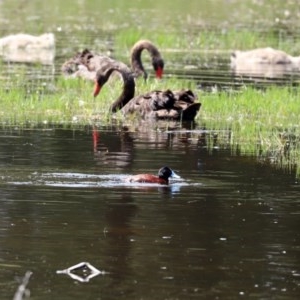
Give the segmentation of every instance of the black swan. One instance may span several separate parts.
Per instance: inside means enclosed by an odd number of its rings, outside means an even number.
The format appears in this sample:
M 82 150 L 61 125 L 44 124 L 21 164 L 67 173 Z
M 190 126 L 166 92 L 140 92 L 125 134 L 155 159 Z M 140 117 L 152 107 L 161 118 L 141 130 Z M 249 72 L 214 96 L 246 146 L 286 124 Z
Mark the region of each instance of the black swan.
M 96 71 L 100 68 L 104 67 L 107 63 L 111 63 L 115 60 L 107 56 L 95 53 L 87 49 L 86 49 L 78 53 L 73 57 L 65 62 L 62 66 L 62 73 L 66 76 L 77 77 L 81 77 L 90 80 L 94 80 Z M 148 76 L 143 66 L 141 58 L 142 52 L 145 48 L 149 52 L 154 70 L 157 78 L 161 78 L 163 74 L 164 62 L 159 51 L 155 45 L 151 42 L 147 40 L 140 40 L 132 47 L 131 52 L 131 68 L 135 77 L 143 76 L 146 80 Z
M 135 88 L 135 83 L 133 74 L 121 64 L 114 62 L 107 67 L 101 68 L 97 71 L 94 92 L 94 97 L 96 97 L 113 72 L 117 72 L 121 74 L 124 83 L 122 93 L 118 98 L 111 106 L 111 111 L 115 112 L 119 110 L 125 115 L 132 114 L 137 114 L 144 118 L 146 118 L 180 120 L 187 120 L 192 121 L 196 116 L 201 106 L 201 103 L 195 102 L 196 97 L 191 90 L 181 90 L 172 92 L 171 90 L 159 91 L 152 91 L 142 95 L 134 96 Z

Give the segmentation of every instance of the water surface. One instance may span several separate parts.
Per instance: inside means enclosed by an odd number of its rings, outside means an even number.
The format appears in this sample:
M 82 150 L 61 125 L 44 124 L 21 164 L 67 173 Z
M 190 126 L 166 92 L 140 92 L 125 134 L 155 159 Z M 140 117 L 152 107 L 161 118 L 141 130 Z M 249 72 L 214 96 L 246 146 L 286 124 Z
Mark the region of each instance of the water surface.
M 54 128 L 22 130 L 15 129 L 2 130 L 0 134 L 1 162 L 2 170 L 0 186 L 1 191 L 0 274 L 2 285 L 1 298 L 10 300 L 16 289 L 15 275 L 23 276 L 27 270 L 34 272 L 28 285 L 33 299 L 72 299 L 76 298 L 87 299 L 162 299 L 219 298 L 234 299 L 242 297 L 263 299 L 295 299 L 299 293 L 299 186 L 294 176 L 257 162 L 255 158 L 231 155 L 230 150 L 216 148 L 211 153 L 203 143 L 191 142 L 181 139 L 182 133 L 154 133 L 149 144 L 149 136 L 142 133 L 122 131 L 122 128 L 98 128 L 99 139 L 97 144 L 92 143 L 93 128 Z M 142 184 L 134 185 L 123 182 L 127 175 L 142 172 L 156 173 L 161 165 L 169 165 L 183 178 L 165 186 Z M 66 275 L 55 273 L 85 260 L 104 273 L 83 283 Z M 75 273 L 84 278 L 89 274 L 79 270 Z

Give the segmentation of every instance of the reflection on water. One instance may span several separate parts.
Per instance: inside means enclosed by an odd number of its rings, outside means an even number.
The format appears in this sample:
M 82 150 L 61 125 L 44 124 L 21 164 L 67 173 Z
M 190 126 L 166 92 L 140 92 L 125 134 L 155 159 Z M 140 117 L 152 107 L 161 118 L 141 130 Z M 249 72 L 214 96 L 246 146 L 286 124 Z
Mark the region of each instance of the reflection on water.
M 78 129 L 65 129 L 52 127 L 47 130 L 2 130 L 0 134 L 0 163 L 2 170 L 0 181 L 0 242 L 1 264 L 0 278 L 5 287 L 1 289 L 1 299 L 11 299 L 18 284 L 12 280 L 16 275 L 21 276 L 28 270 L 33 272 L 28 287 L 34 297 L 46 299 L 62 298 L 67 299 L 86 298 L 87 292 L 94 300 L 99 296 L 108 299 L 122 298 L 140 299 L 146 296 L 150 299 L 177 298 L 237 298 L 241 296 L 263 298 L 296 299 L 299 289 L 299 187 L 294 175 L 255 161 L 254 157 L 237 155 L 211 138 L 206 132 L 196 128 L 195 132 L 203 137 L 197 142 L 193 142 L 193 132 L 160 131 L 149 137 L 143 133 L 127 131 L 121 134 L 119 128 L 97 128 L 100 146 L 95 152 L 92 128 Z M 169 186 L 125 184 L 123 180 L 127 175 L 143 172 L 156 173 L 160 165 L 170 165 L 183 179 L 170 182 Z M 81 285 L 77 279 L 55 273 L 80 262 L 88 262 L 99 270 L 107 272 L 102 276 L 96 276 Z M 99 159 L 98 151 L 104 148 L 126 162 L 116 164 L 111 157 Z M 216 147 L 206 147 L 211 142 L 215 143 Z M 128 143 L 124 146 L 124 134 Z
M 101 271 L 89 263 L 87 262 L 82 262 L 63 270 L 57 270 L 56 273 L 59 274 L 65 274 L 71 277 L 71 278 L 81 282 L 88 282 L 93 278 L 99 275 L 105 275 L 106 273 L 105 271 Z M 76 271 L 81 271 L 81 274 L 76 274 Z
M 175 193 L 179 192 L 181 187 L 202 185 L 198 183 L 192 183 L 188 182 L 181 178 L 177 179 L 170 179 L 169 185 L 164 185 L 152 183 L 135 183 L 129 182 L 125 179 L 131 174 L 124 175 L 126 174 L 120 175 L 116 174 L 102 175 L 85 174 L 75 173 L 33 173 L 28 176 L 27 181 L 26 178 L 21 178 L 25 181 L 8 181 L 12 178 L 9 175 L 7 183 L 14 185 L 45 186 L 49 186 L 71 188 L 93 188 L 97 187 L 108 188 L 115 188 L 119 187 L 137 189 L 146 191 L 150 191 L 152 189 L 156 189 L 159 191 L 169 190 L 171 193 Z M 6 181 L 5 177 L 1 178 Z

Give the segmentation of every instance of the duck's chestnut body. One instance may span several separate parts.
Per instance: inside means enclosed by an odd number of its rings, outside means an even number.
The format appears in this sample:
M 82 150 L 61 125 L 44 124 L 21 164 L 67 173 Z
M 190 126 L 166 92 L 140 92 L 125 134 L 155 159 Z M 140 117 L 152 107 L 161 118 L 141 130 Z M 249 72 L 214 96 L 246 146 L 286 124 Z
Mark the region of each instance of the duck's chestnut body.
M 162 184 L 167 185 L 169 182 L 169 178 L 180 178 L 175 172 L 168 167 L 163 167 L 158 171 L 158 175 L 148 174 L 139 174 L 131 176 L 126 180 L 129 182 L 147 183 Z

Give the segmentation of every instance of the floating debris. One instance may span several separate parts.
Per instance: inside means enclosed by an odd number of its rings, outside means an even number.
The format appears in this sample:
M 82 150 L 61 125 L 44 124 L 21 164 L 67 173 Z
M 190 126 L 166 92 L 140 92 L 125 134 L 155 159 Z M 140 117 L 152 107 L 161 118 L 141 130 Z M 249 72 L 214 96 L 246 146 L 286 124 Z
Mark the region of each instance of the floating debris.
M 63 270 L 57 270 L 56 273 L 59 274 L 66 274 L 70 276 L 71 278 L 81 282 L 89 282 L 90 279 L 101 274 L 102 275 L 108 274 L 108 272 L 102 271 L 99 270 L 87 262 L 82 262 Z M 82 270 L 83 275 L 79 275 L 71 272 L 78 270 Z
M 21 300 L 25 298 L 29 297 L 30 293 L 30 290 L 26 288 L 29 282 L 30 276 L 31 278 L 32 273 L 31 271 L 27 271 L 21 281 L 20 285 L 19 285 L 17 290 L 13 298 L 13 300 Z

